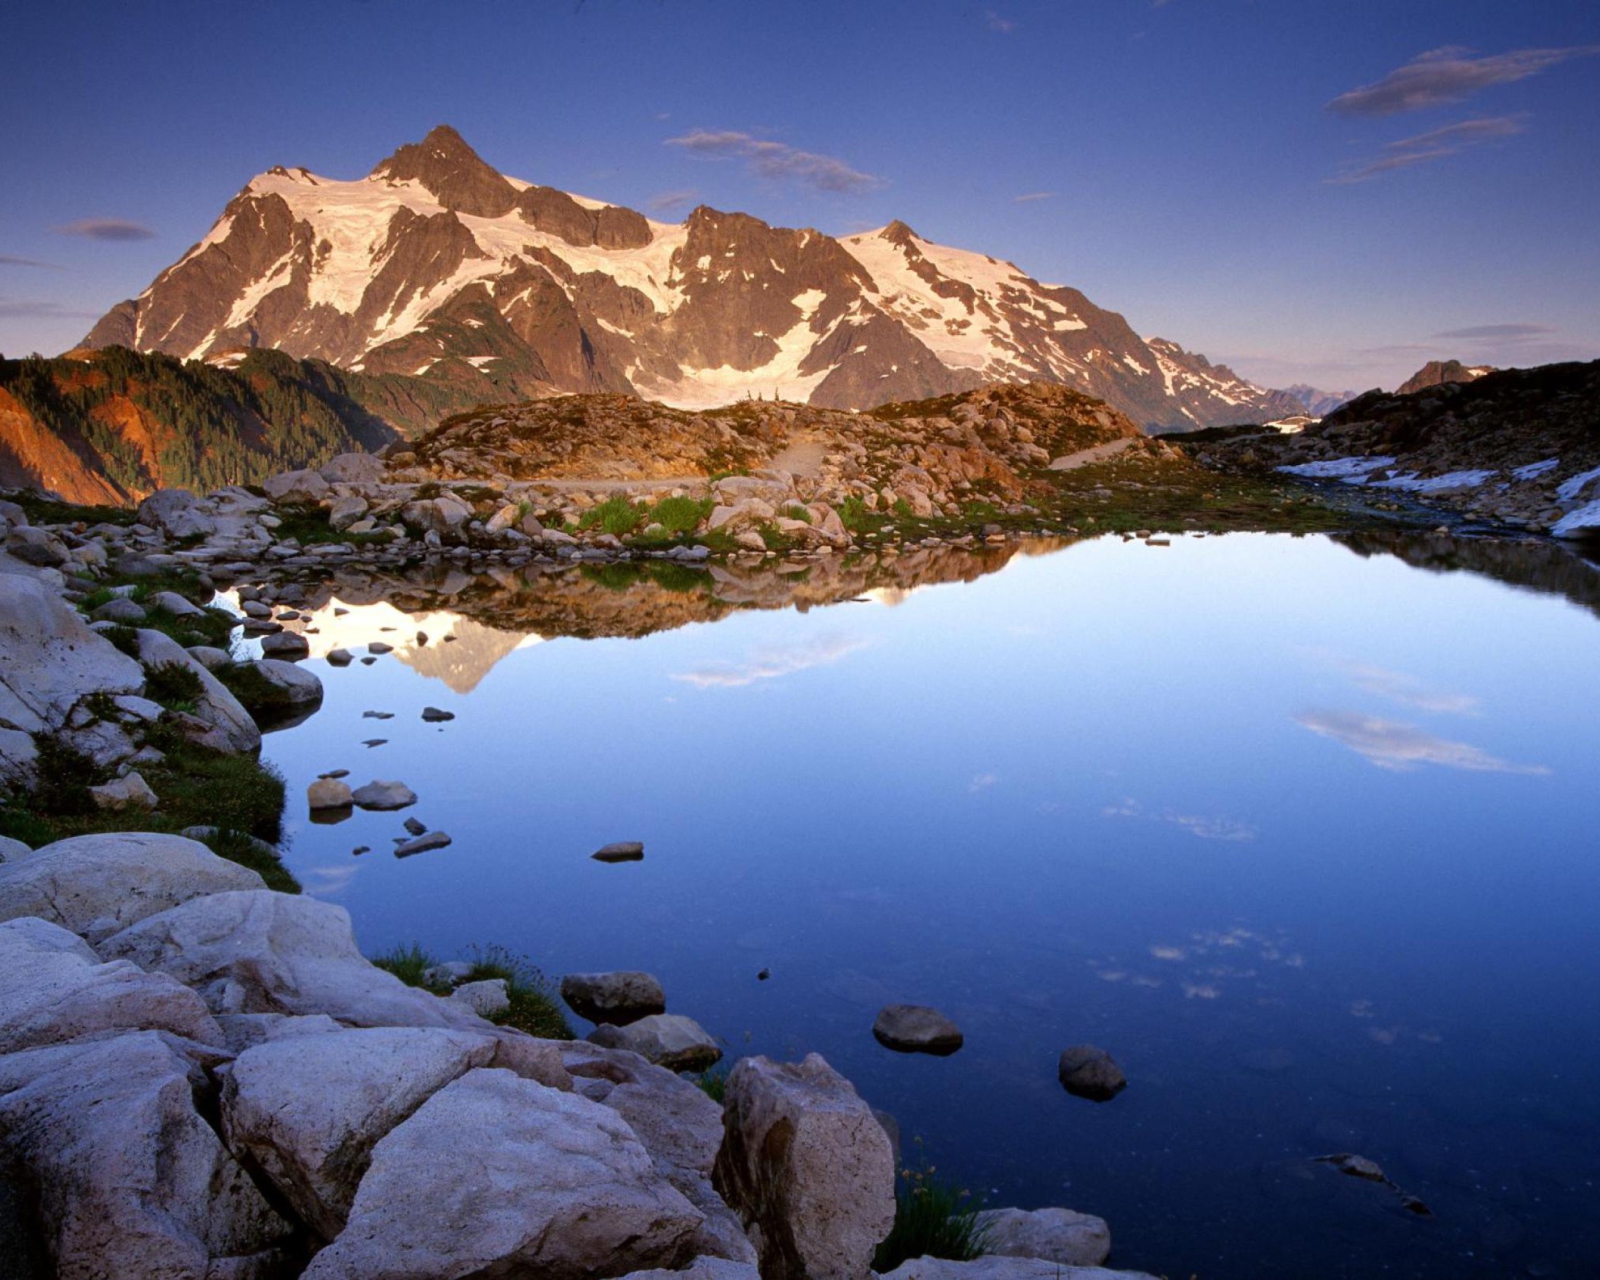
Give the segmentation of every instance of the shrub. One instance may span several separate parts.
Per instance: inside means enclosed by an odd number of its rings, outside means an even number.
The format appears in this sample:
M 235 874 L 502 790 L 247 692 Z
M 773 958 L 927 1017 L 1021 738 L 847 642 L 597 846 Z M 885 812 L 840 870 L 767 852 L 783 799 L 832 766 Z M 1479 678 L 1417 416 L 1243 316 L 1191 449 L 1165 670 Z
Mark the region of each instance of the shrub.
M 680 537 L 693 533 L 702 521 L 709 517 L 714 506 L 713 500 L 709 498 L 697 500 L 687 497 L 669 497 L 659 502 L 650 510 L 646 523 L 659 523 L 671 536 Z
M 647 508 L 641 504 L 636 504 L 624 494 L 617 494 L 600 504 L 585 511 L 579 519 L 579 528 L 586 530 L 598 527 L 605 533 L 620 537 L 633 533 L 644 521 Z
M 193 714 L 205 693 L 199 674 L 186 664 L 171 662 L 155 666 L 146 670 L 145 695 L 169 710 Z
M 424 976 L 425 972 L 439 964 L 438 959 L 425 951 L 417 941 L 406 946 L 398 945 L 371 958 L 374 965 L 391 973 L 407 985 L 432 991 L 436 994 L 448 994 L 449 985 L 439 986 L 429 984 Z
M 557 994 L 543 972 L 524 957 L 518 956 L 501 946 L 491 945 L 473 950 L 472 968 L 465 980 L 469 982 L 490 979 L 505 979 L 511 1007 L 490 1019 L 501 1025 L 507 1025 L 542 1038 L 570 1041 L 576 1037 L 567 1021 Z
M 935 1167 L 930 1165 L 920 1170 L 902 1169 L 896 1189 L 895 1222 L 887 1238 L 878 1246 L 873 1262 L 873 1270 L 883 1275 L 912 1258 L 935 1257 L 967 1262 L 985 1253 L 984 1231 L 975 1224 L 980 1205 L 970 1202 L 969 1193 L 935 1176 Z
M 728 1069 L 720 1067 L 712 1067 L 690 1078 L 713 1102 L 724 1104 L 728 1074 Z

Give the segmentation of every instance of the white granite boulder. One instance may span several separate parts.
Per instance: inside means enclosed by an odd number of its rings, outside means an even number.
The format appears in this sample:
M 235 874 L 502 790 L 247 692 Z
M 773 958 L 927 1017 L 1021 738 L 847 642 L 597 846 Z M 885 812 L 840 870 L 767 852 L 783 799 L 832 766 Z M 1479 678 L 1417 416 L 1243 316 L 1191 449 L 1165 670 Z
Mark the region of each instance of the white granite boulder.
M 895 1168 L 889 1137 L 852 1085 L 819 1055 L 812 1054 L 799 1064 L 776 1063 L 764 1057 L 743 1058 L 728 1077 L 724 1110 L 724 1137 L 714 1170 L 715 1187 L 741 1219 L 758 1252 L 764 1280 L 866 1280 L 877 1244 L 887 1236 L 895 1217 Z
M 80 938 L 62 927 L 39 918 L 26 917 L 0 922 L 0 1055 L 86 1038 L 139 1030 L 164 1030 L 194 1041 L 219 1047 L 225 1044 L 223 1033 L 194 992 L 165 975 L 146 973 L 126 961 L 103 963 Z
M 130 959 L 146 970 L 165 972 L 198 991 L 214 1013 L 326 1014 L 343 1023 L 358 1026 L 437 1026 L 492 1033 L 493 1027 L 462 1006 L 411 987 L 370 963 L 357 949 L 348 913 L 341 907 L 307 897 L 262 890 L 220 893 L 196 899 L 144 919 L 98 945 L 103 957 Z
M 174 665 L 194 673 L 200 683 L 201 695 L 192 714 L 209 728 L 194 740 L 215 750 L 233 753 L 254 752 L 262 745 L 260 732 L 253 719 L 233 694 L 209 669 L 169 636 L 156 630 L 142 629 L 137 632 L 139 659 L 146 669 Z
M 661 1013 L 649 1016 L 624 1025 L 602 1024 L 589 1034 L 588 1040 L 603 1047 L 621 1049 L 639 1054 L 652 1062 L 674 1071 L 706 1070 L 721 1059 L 722 1051 L 713 1038 L 697 1023 L 686 1016 Z
M 144 678 L 140 665 L 98 634 L 47 585 L 25 572 L 0 573 L 0 726 L 29 733 L 59 729 L 80 699 L 92 693 L 128 694 L 140 691 Z
M 247 1158 L 267 1175 L 299 1217 L 325 1240 L 332 1240 L 342 1229 L 375 1144 L 436 1091 L 473 1068 L 487 1066 L 494 1057 L 495 1042 L 487 1037 L 433 1028 L 378 1028 L 278 1037 L 244 1051 L 235 1062 L 221 1068 L 223 1131 L 230 1149 Z
M 1004 1208 L 980 1212 L 975 1219 L 975 1226 L 984 1233 L 985 1251 L 990 1254 L 1041 1259 L 1073 1266 L 1100 1266 L 1109 1255 L 1111 1247 L 1110 1231 L 1105 1219 L 1063 1208 L 1050 1207 L 1032 1211 Z
M 119 832 L 72 837 L 39 848 L 24 858 L 0 863 L 0 920 L 36 915 L 96 942 L 138 921 L 198 897 L 233 890 L 262 890 L 265 884 L 256 872 L 221 858 L 201 843 L 174 834 Z
M 691 1242 L 702 1215 L 657 1176 L 647 1152 L 624 1122 L 611 1111 L 574 1094 L 549 1089 L 501 1070 L 470 1071 L 432 1095 L 418 1110 L 375 1145 L 342 1234 L 307 1267 L 304 1280 L 451 1280 L 468 1277 L 528 1275 L 547 1280 L 583 1280 L 657 1267 L 673 1268 L 691 1259 Z

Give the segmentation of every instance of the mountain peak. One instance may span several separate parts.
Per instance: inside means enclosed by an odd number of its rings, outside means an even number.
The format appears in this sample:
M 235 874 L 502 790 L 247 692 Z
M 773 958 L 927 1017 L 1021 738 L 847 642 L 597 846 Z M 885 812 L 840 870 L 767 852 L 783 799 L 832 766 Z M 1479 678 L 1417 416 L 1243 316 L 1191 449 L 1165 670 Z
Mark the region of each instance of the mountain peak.
M 479 217 L 499 217 L 509 212 L 515 202 L 517 191 L 503 176 L 484 161 L 452 126 L 441 124 L 430 130 L 421 142 L 404 145 L 373 169 L 371 177 L 395 182 L 416 181 L 434 195 L 447 208 Z
M 912 240 L 921 239 L 913 229 L 903 221 L 896 219 L 887 224 L 878 234 L 880 238 L 896 245 L 904 246 Z

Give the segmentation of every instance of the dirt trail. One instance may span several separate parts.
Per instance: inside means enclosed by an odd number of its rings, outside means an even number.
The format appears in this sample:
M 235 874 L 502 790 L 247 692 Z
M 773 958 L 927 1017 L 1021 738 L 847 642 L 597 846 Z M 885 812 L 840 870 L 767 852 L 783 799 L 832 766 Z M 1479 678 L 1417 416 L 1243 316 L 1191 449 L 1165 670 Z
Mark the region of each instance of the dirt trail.
M 1103 461 L 1125 450 L 1136 442 L 1137 436 L 1115 440 L 1054 459 L 1049 465 L 1049 470 L 1059 472 L 1075 470 L 1087 465 Z

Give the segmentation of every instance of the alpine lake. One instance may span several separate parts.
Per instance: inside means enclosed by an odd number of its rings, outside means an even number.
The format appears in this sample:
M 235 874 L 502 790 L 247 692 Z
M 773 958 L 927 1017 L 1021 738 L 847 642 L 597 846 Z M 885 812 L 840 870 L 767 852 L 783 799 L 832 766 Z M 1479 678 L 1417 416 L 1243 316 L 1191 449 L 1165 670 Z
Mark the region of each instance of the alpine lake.
M 368 955 L 415 942 L 443 959 L 499 944 L 547 973 L 643 968 L 736 1058 L 821 1053 L 900 1126 L 906 1167 L 933 1170 L 987 1206 L 1069 1206 L 1110 1220 L 1114 1265 L 1182 1277 L 1590 1277 L 1600 1249 L 1600 567 L 1549 542 L 1436 535 L 1296 536 L 1250 534 L 914 550 L 852 562 L 584 568 L 479 577 L 441 567 L 418 579 L 352 578 L 313 590 L 303 626 L 327 697 L 316 715 L 270 735 L 264 752 L 290 786 L 286 863 L 309 892 L 346 906 Z M 410 784 L 418 804 L 324 826 L 307 820 L 305 787 L 334 769 Z M 880 1006 L 932 1004 L 959 1024 L 966 1044 L 949 1058 L 891 1053 L 870 1032 Z M 1060 1050 L 1087 1041 L 1111 1052 L 1130 1084 L 1106 1104 L 1069 1096 L 1055 1078 Z M 408 815 L 452 837 L 450 847 L 394 858 Z M 1315 1158 L 1342 1152 L 1377 1161 L 1392 1185 L 1346 1176 Z M 606 865 L 589 854 L 625 839 L 644 842 L 643 861 Z M 323 655 L 373 642 L 393 652 L 335 669 Z

